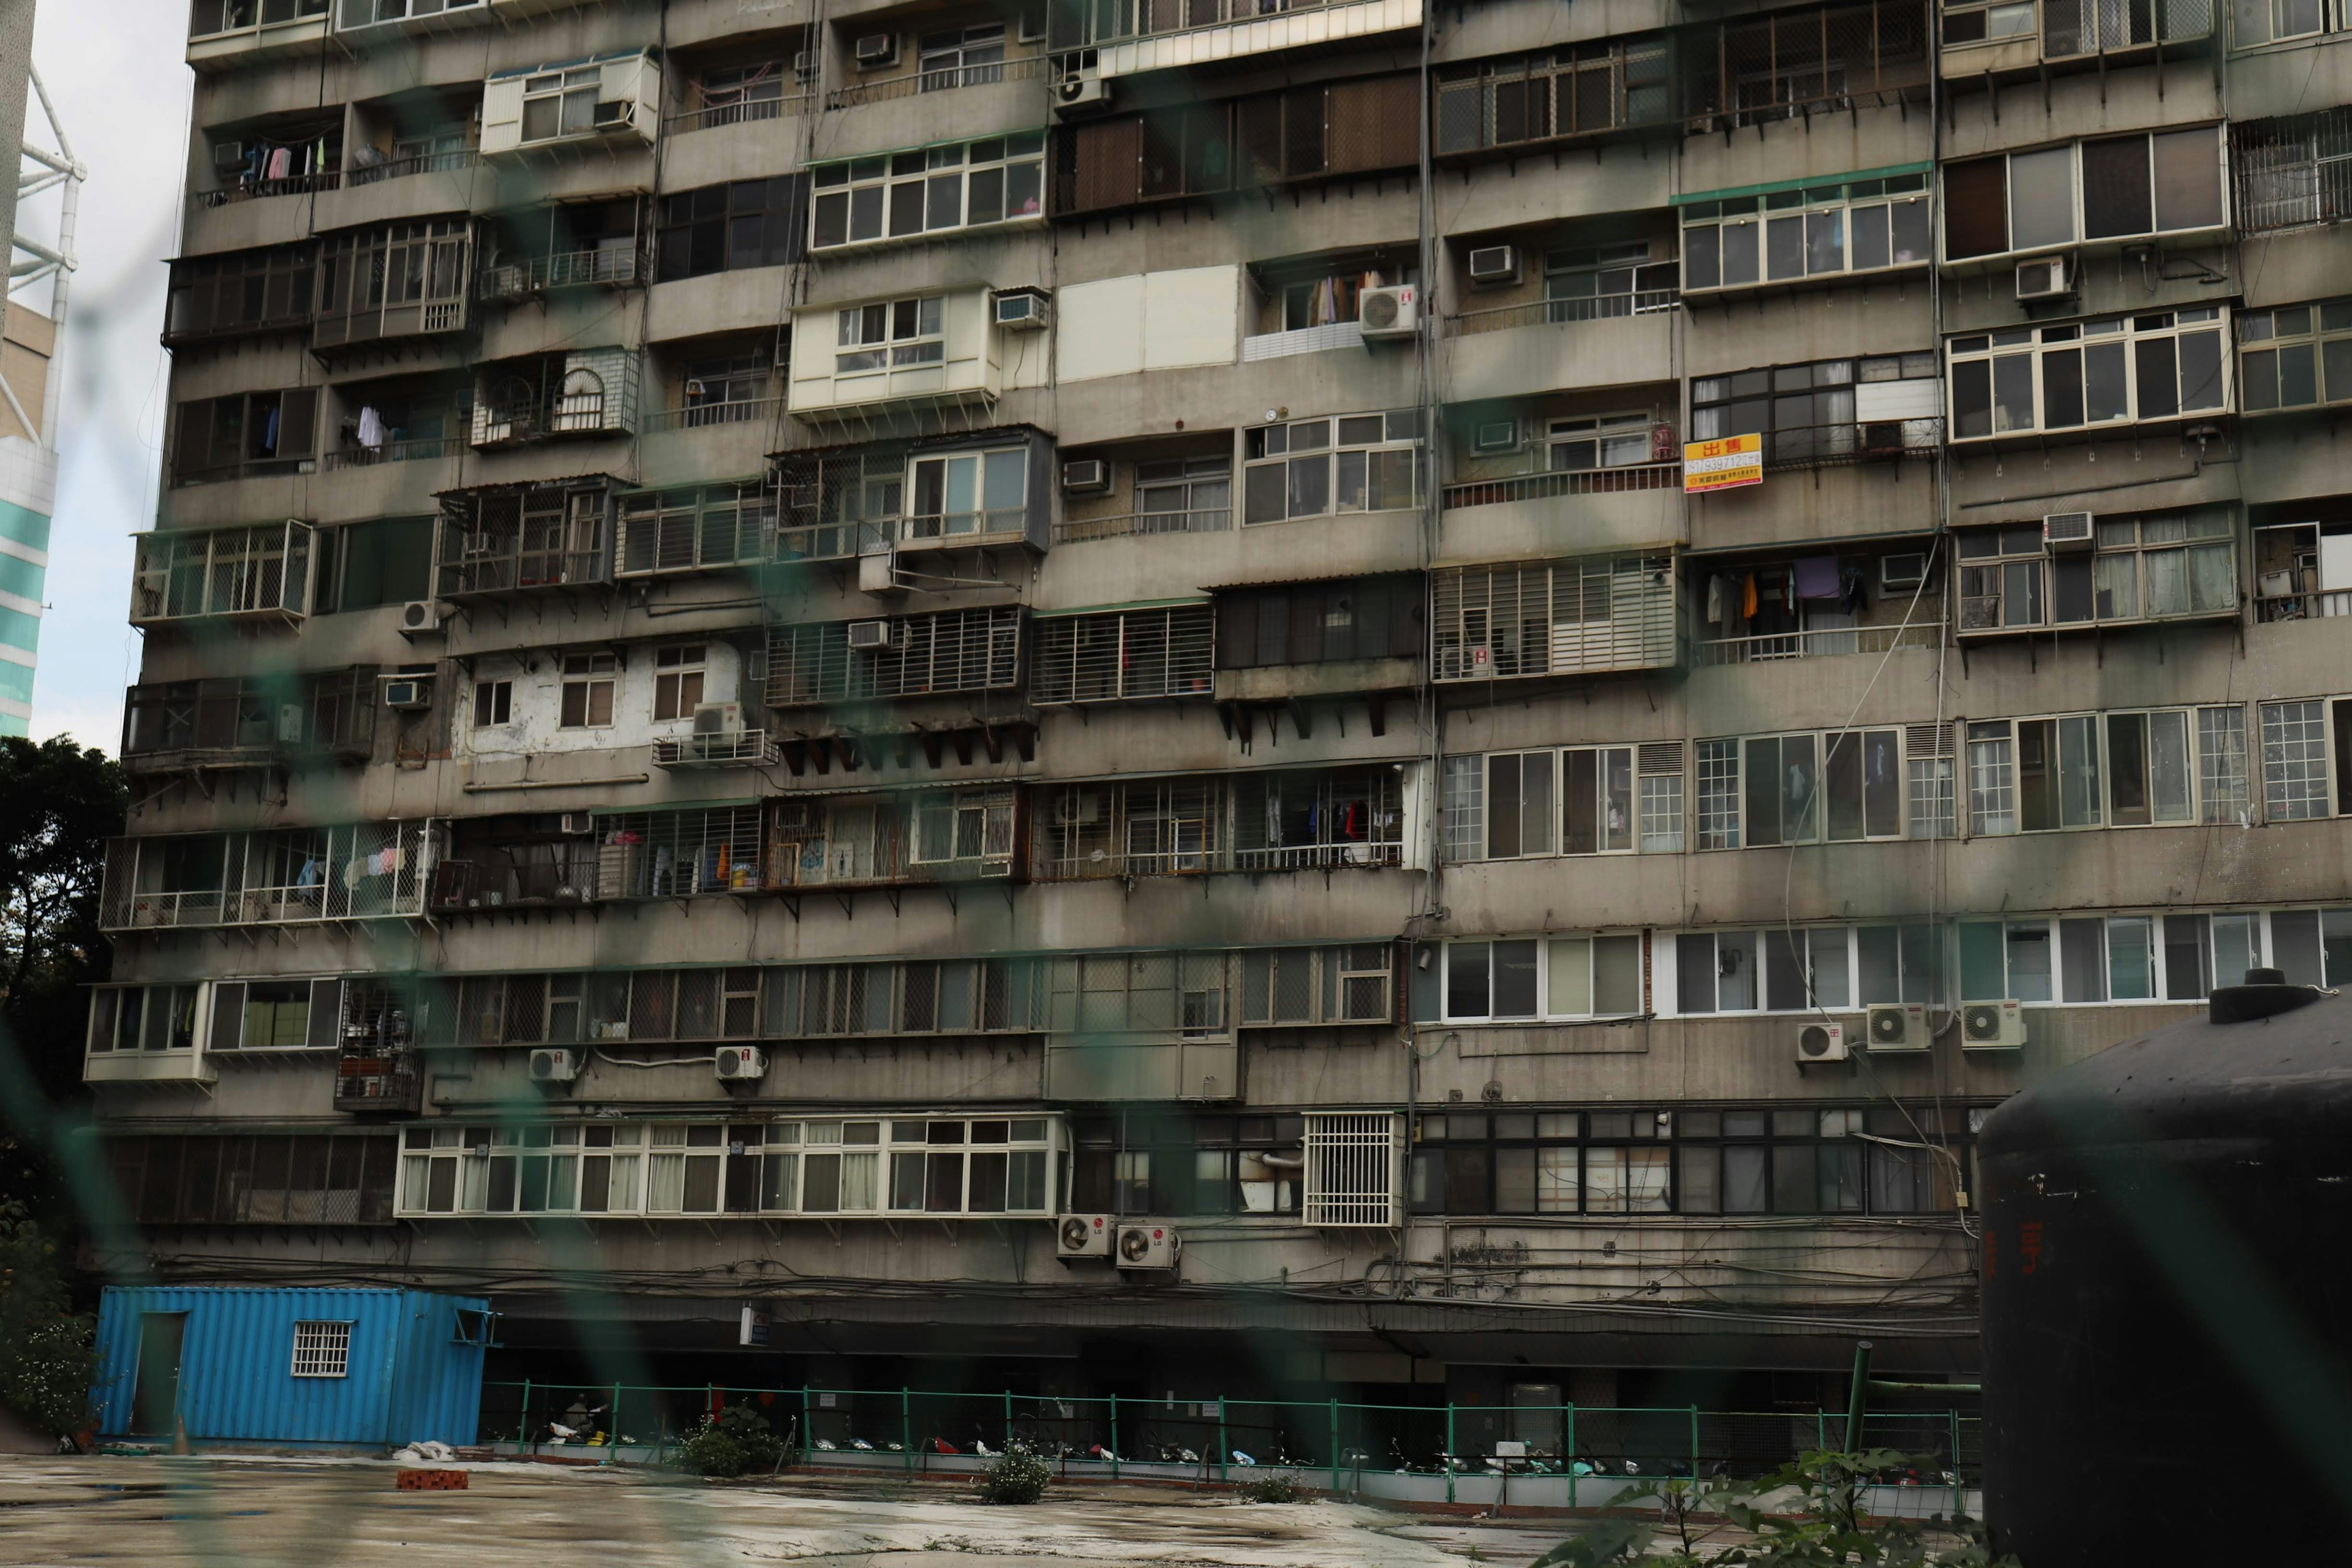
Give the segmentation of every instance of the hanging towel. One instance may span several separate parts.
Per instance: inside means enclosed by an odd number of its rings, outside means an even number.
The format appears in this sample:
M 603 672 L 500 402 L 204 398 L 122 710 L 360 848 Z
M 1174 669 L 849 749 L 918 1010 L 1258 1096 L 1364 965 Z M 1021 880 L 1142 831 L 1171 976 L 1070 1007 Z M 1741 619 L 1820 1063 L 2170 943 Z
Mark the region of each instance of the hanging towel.
M 379 451 L 384 443 L 384 428 L 379 411 L 372 405 L 362 406 L 358 421 L 357 438 L 360 445 L 370 451 Z
M 268 413 L 262 435 L 262 456 L 275 456 L 278 446 L 279 407 L 272 406 Z
M 1745 577 L 1742 595 L 1741 613 L 1743 618 L 1753 620 L 1759 610 L 1759 595 L 1755 575 L 1751 573 Z
M 1841 594 L 1843 609 L 1850 614 L 1858 613 L 1865 608 L 1867 604 L 1866 575 L 1860 562 L 1842 562 L 1840 572 Z
M 1834 599 L 1840 596 L 1839 563 L 1833 555 L 1800 558 L 1794 564 L 1795 597 L 1803 600 Z
M 266 169 L 265 178 L 275 180 L 286 178 L 289 164 L 289 153 L 287 148 L 279 147 L 272 150 Z
M 1726 612 L 1725 579 L 1719 574 L 1710 574 L 1706 582 L 1705 619 L 1708 625 L 1717 626 L 1724 622 Z

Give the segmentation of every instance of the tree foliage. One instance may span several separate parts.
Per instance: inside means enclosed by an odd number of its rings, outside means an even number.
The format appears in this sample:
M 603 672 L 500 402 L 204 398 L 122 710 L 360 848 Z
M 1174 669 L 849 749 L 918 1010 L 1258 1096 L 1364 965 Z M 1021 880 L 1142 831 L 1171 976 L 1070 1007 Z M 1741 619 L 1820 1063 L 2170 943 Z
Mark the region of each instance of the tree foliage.
M 0 1405 L 55 1435 L 77 1434 L 89 1425 L 89 1393 L 94 1362 L 89 1318 L 73 1312 L 56 1240 L 29 1217 L 21 1203 L 0 1199 Z
M 992 1463 L 981 1480 L 981 1496 L 984 1502 L 1002 1505 L 1026 1505 L 1041 1500 L 1053 1475 L 1047 1463 L 1024 1445 L 1015 1441 Z
M 728 1405 L 712 1417 L 707 1415 L 701 1426 L 681 1445 L 686 1466 L 700 1476 L 731 1479 L 744 1474 L 772 1472 L 781 1463 L 786 1451 L 784 1442 L 773 1434 L 765 1417 L 746 1406 Z

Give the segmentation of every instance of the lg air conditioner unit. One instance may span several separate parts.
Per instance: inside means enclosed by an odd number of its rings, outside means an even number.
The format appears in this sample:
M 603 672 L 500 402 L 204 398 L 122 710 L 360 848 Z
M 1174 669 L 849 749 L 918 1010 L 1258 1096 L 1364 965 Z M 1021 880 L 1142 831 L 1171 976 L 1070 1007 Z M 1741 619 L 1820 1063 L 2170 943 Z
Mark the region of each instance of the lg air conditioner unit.
M 420 636 L 437 634 L 441 629 L 441 618 L 437 600 L 408 601 L 402 607 L 399 629 L 404 637 L 412 638 Z
M 1920 1005 L 1888 1004 L 1867 1006 L 1865 1013 L 1866 1047 L 1874 1053 L 1927 1052 L 1931 1043 L 1926 1019 L 1926 1008 Z
M 1112 90 L 1095 70 L 1083 69 L 1076 74 L 1066 77 L 1054 86 L 1054 110 L 1058 119 L 1072 120 L 1108 113 L 1112 104 Z
M 848 647 L 853 650 L 876 651 L 886 649 L 891 646 L 891 622 L 881 619 L 849 622 L 847 633 Z
M 560 829 L 562 835 L 572 837 L 590 836 L 594 832 L 593 820 L 591 814 L 584 812 L 562 813 Z
M 573 1081 L 578 1075 L 579 1060 L 577 1053 L 566 1048 L 545 1047 L 531 1049 L 529 1058 L 529 1076 L 534 1083 L 566 1083 Z
M 2047 515 L 2042 520 L 2045 547 L 2053 553 L 2073 553 L 2088 552 L 2093 549 L 2095 541 L 2094 515 L 2085 510 Z
M 1108 461 L 1097 458 L 1066 461 L 1061 467 L 1061 487 L 1064 493 L 1070 495 L 1089 495 L 1108 493 L 1112 487 L 1111 468 Z
M 1114 1216 L 1096 1214 L 1069 1214 L 1058 1217 L 1056 1232 L 1056 1256 L 1060 1258 L 1105 1258 L 1110 1256 L 1116 1233 Z
M 1927 574 L 1928 556 L 1925 552 L 1911 552 L 1886 555 L 1880 558 L 1880 587 L 1885 591 L 1917 589 L 1923 584 Z
M 897 62 L 898 52 L 898 36 L 894 31 L 858 36 L 854 42 L 853 55 L 860 69 L 870 70 L 889 67 Z
M 744 730 L 741 706 L 739 702 L 701 703 L 693 710 L 691 732 L 698 737 L 734 737 L 741 735 Z
M 2026 1043 L 2026 1032 L 2019 1002 L 2012 1000 L 1963 1004 L 1961 1010 L 1962 1046 L 1966 1049 L 2021 1049 Z
M 1020 331 L 1043 331 L 1050 322 L 1050 295 L 1041 289 L 1024 287 L 998 291 L 992 298 L 992 321 L 1000 329 Z
M 383 701 L 385 707 L 396 710 L 415 710 L 429 708 L 431 700 L 431 684 L 428 679 L 401 679 L 383 681 L 382 689 Z
M 1172 1226 L 1156 1222 L 1134 1222 L 1118 1226 L 1114 1261 L 1122 1270 L 1171 1270 L 1176 1268 L 1181 1249 L 1181 1239 Z
M 1413 336 L 1418 329 L 1418 289 L 1412 284 L 1362 289 L 1359 305 L 1359 321 L 1362 337 L 1368 342 L 1404 339 Z
M 2070 258 L 2062 255 L 2032 258 L 2017 264 L 2015 271 L 2015 299 L 2021 303 L 2067 298 L 2074 292 Z
M 1519 255 L 1514 246 L 1503 245 L 1471 249 L 1468 258 L 1468 274 L 1474 285 L 1484 287 L 1501 286 L 1517 283 L 1520 277 Z
M 718 1050 L 715 1057 L 715 1076 L 721 1082 L 753 1082 L 763 1079 L 767 1071 L 767 1061 L 763 1052 L 758 1047 L 747 1046 L 729 1046 Z
M 1805 1024 L 1801 1029 L 1797 1040 L 1797 1059 L 1801 1065 L 1842 1062 L 1850 1058 L 1843 1026 L 1836 1023 L 1817 1023 Z

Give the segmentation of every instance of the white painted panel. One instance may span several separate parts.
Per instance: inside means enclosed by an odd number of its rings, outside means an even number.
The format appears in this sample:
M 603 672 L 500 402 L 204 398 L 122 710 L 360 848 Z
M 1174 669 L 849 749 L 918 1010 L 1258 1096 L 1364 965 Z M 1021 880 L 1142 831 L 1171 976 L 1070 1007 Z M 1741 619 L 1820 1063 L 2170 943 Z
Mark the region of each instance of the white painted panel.
M 1940 383 L 1934 378 L 1858 384 L 1854 389 L 1856 421 L 1864 423 L 1933 417 L 1940 413 Z
M 2323 532 L 2320 541 L 2319 566 L 2320 570 L 2319 586 L 2324 591 L 2336 591 L 2352 588 L 2352 534 Z
M 518 76 L 488 81 L 485 87 L 480 151 L 486 155 L 512 150 L 520 144 L 524 78 Z
M 1145 277 L 1139 274 L 1066 286 L 1057 290 L 1057 379 L 1068 383 L 1136 373 L 1143 368 Z
M 1235 360 L 1240 300 L 1240 268 L 1236 264 L 1148 273 L 1144 276 L 1141 317 L 1141 368 L 1162 369 L 1232 363 Z

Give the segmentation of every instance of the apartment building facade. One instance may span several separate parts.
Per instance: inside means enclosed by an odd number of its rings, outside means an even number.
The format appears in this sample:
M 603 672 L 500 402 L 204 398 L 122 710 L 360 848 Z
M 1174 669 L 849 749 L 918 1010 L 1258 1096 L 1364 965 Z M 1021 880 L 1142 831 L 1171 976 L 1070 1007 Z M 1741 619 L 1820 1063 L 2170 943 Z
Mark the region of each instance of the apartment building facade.
M 1801 1402 L 1868 1336 L 1883 1367 L 1966 1373 L 1978 1268 L 2021 1262 L 1973 1222 L 1971 1136 L 1983 1111 L 2044 1071 L 2171 1020 L 2255 963 L 2332 985 L 2352 971 L 2343 829 L 2352 794 L 2352 484 L 2331 403 L 2352 395 L 2343 17 L 2298 3 L 1603 2 L 800 5 L 796 0 L 196 0 L 189 203 L 171 291 L 173 438 L 131 614 L 148 639 L 123 737 L 137 806 L 107 868 L 118 976 L 95 1000 L 88 1057 L 110 1161 L 167 1277 L 401 1284 L 490 1294 L 514 1369 L 579 1377 L 584 1318 L 658 1373 L 919 1388 L 950 1355 L 989 1387 L 1200 1399 L 1276 1387 L 1483 1405 Z

